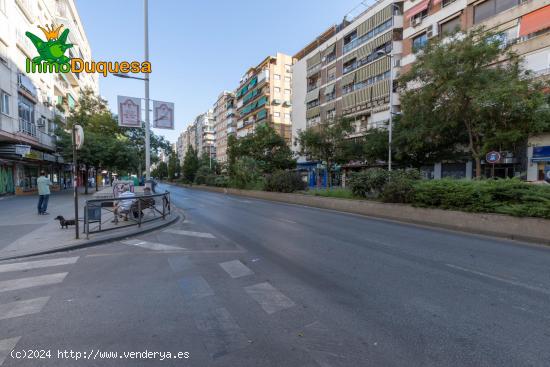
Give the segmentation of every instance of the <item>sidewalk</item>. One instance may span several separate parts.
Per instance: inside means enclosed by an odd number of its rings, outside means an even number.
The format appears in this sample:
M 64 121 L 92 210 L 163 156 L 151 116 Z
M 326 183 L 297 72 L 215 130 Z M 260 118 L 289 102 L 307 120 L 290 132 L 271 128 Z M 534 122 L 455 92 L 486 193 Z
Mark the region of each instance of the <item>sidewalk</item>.
M 59 192 L 53 192 L 50 196 L 48 207 L 49 215 L 37 215 L 37 208 L 38 196 L 12 196 L 0 198 L 0 259 L 30 255 L 36 253 L 41 253 L 64 248 L 70 248 L 89 245 L 125 237 L 164 226 L 178 219 L 176 213 L 164 220 L 154 221 L 143 225 L 140 229 L 136 226 L 126 226 L 124 221 L 120 223 L 121 229 L 93 235 L 86 241 L 86 234 L 82 233 L 84 223 L 80 221 L 80 240 L 75 240 L 75 227 L 70 225 L 68 229 L 61 229 L 58 221 L 53 219 L 59 215 L 61 215 L 68 219 L 74 219 L 74 203 L 73 190 L 69 189 Z M 79 218 L 83 218 L 83 208 L 86 200 L 94 199 L 95 189 L 89 189 L 89 195 L 83 195 L 83 188 L 79 196 Z

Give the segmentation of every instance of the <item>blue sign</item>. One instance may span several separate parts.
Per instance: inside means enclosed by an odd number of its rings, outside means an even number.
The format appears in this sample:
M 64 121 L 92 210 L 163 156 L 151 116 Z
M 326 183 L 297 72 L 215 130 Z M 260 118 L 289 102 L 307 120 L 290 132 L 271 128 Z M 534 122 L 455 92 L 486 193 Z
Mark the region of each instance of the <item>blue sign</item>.
M 550 146 L 537 146 L 533 147 L 533 158 L 544 157 L 550 157 Z
M 493 151 L 488 153 L 487 152 L 486 159 L 487 163 L 494 164 L 500 161 L 501 157 L 500 153 L 495 151 Z

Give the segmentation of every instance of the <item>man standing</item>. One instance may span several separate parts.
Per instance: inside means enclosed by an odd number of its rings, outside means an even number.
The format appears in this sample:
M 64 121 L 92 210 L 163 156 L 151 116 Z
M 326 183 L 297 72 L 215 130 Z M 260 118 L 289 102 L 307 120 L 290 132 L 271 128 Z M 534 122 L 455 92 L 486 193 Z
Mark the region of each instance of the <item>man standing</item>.
M 45 215 L 50 214 L 46 212 L 48 204 L 50 192 L 50 187 L 52 184 L 50 180 L 45 176 L 45 172 L 41 170 L 40 176 L 37 180 L 37 184 L 39 197 L 38 206 L 38 215 Z

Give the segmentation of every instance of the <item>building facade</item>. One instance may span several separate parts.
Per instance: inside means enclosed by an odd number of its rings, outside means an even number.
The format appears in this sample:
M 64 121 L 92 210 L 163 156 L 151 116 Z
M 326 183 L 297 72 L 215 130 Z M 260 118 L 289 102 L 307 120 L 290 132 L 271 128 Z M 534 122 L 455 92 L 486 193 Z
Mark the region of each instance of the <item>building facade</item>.
M 355 130 L 352 137 L 363 136 L 369 129 L 387 126 L 391 111 L 395 113 L 399 111 L 399 96 L 394 92 L 390 107 L 390 79 L 399 76 L 399 63 L 402 51 L 402 30 L 403 24 L 402 1 L 388 0 L 381 0 L 366 9 L 357 17 L 330 28 L 294 56 L 297 61 L 293 68 L 293 135 L 297 135 L 299 131 L 314 126 L 322 121 L 328 121 L 340 117 L 349 117 L 355 120 Z
M 235 104 L 235 95 L 233 92 L 225 91 L 219 95 L 217 100 L 213 107 L 214 129 L 215 129 L 216 159 L 218 163 L 224 163 L 228 161 L 227 152 L 227 140 L 230 135 L 235 135 L 237 124 Z
M 236 105 L 238 116 L 236 134 L 238 138 L 252 133 L 258 124 L 266 124 L 273 127 L 290 145 L 292 138 L 292 120 L 291 115 L 292 107 L 292 73 L 293 57 L 278 52 L 275 56 L 269 56 L 256 66 L 249 69 L 242 78 L 240 84 L 235 93 Z
M 64 126 L 66 113 L 75 106 L 80 90 L 87 87 L 98 93 L 98 80 L 96 74 L 51 73 L 29 74 L 25 72 L 26 60 L 36 56 L 36 48 L 25 35 L 26 30 L 38 34 L 38 26 L 49 24 L 63 25 L 70 30 L 68 42 L 74 45 L 68 52 L 69 56 L 91 59 L 91 50 L 73 0 L 0 0 L 0 194 L 12 193 L 23 194 L 36 192 L 36 181 L 40 170 L 45 170 L 52 180 L 59 185 L 64 185 L 70 174 L 70 166 L 64 164 L 63 159 L 55 153 L 56 145 L 55 128 Z

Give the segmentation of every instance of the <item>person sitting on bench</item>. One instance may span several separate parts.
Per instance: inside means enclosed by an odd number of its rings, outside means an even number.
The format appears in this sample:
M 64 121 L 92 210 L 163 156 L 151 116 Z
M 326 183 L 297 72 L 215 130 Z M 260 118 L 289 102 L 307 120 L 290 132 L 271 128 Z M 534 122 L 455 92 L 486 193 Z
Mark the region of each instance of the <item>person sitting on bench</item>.
M 118 217 L 124 215 L 124 220 L 128 222 L 128 215 L 135 200 L 135 194 L 128 190 L 127 186 L 124 186 L 120 195 L 119 195 L 119 200 L 115 203 L 114 214 L 114 218 L 113 223 L 118 223 Z M 120 198 L 126 198 L 121 201 Z

